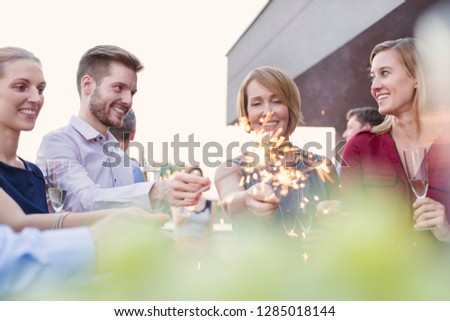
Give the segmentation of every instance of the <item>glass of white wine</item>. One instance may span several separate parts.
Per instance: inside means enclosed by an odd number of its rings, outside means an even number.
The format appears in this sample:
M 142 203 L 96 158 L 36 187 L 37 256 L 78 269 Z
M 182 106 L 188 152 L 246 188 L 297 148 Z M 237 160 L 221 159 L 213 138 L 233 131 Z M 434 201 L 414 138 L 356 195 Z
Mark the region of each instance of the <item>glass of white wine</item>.
M 47 191 L 49 199 L 54 210 L 58 213 L 62 211 L 64 206 L 67 194 L 68 189 L 71 166 L 71 161 L 67 159 L 53 159 L 46 161 L 46 177 Z
M 425 148 L 416 148 L 418 149 L 407 150 L 403 151 L 405 162 L 405 168 L 411 188 L 415 195 L 417 199 L 421 199 L 425 198 L 428 190 L 428 170 L 427 153 Z M 427 227 L 425 228 L 416 228 L 416 230 L 429 230 L 435 227 Z
M 144 174 L 146 181 L 156 181 L 160 179 L 161 173 L 161 167 L 155 166 L 150 165 L 152 164 L 146 163 L 144 166 Z

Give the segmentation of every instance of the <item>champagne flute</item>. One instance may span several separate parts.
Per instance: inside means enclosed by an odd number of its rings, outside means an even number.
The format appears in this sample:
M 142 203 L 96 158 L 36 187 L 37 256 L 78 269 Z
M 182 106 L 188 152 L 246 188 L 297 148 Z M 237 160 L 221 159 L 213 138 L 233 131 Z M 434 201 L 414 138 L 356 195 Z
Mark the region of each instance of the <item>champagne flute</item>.
M 426 150 L 425 148 L 416 148 L 418 149 L 407 150 L 403 151 L 404 155 L 405 162 L 406 172 L 411 188 L 415 195 L 417 199 L 421 199 L 425 198 L 428 190 L 428 166 Z M 429 230 L 435 227 L 427 227 L 425 228 L 416 228 L 416 230 Z
M 67 194 L 69 181 L 69 176 L 71 168 L 70 160 L 66 159 L 54 159 L 46 161 L 46 179 L 48 196 L 50 200 L 52 206 L 56 213 L 60 213 L 64 206 Z

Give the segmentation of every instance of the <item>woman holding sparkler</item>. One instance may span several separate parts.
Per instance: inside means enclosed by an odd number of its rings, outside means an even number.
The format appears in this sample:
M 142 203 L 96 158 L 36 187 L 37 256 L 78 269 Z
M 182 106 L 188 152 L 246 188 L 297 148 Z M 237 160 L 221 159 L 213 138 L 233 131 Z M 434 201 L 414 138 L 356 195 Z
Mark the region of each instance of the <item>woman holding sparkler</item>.
M 264 66 L 254 69 L 245 78 L 240 86 L 237 103 L 241 119 L 246 125 L 246 130 L 256 134 L 258 147 L 255 152 L 240 156 L 221 165 L 216 172 L 215 184 L 225 212 L 235 219 L 254 217 L 279 221 L 288 236 L 298 236 L 301 214 L 308 214 L 311 219 L 317 202 L 330 198 L 337 175 L 334 167 L 328 159 L 302 150 L 290 143 L 289 138 L 296 128 L 297 123 L 303 123 L 299 90 L 293 80 L 283 71 L 277 68 Z M 262 152 L 262 158 L 256 155 Z

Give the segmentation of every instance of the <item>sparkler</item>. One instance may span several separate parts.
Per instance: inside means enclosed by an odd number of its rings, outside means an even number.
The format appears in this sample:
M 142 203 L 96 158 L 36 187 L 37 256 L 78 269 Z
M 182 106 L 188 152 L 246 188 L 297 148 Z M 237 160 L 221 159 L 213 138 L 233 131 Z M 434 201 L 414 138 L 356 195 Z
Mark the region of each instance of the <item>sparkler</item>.
M 335 182 L 330 175 L 331 171 L 327 165 L 326 160 L 318 159 L 314 154 L 305 152 L 300 156 L 301 152 L 299 148 L 285 142 L 284 136 L 277 137 L 277 133 L 281 131 L 280 128 L 276 134 L 270 137 L 268 133 L 263 131 L 255 132 L 250 133 L 256 136 L 256 140 L 257 146 L 249 149 L 249 154 L 243 156 L 242 161 L 244 173 L 248 174 L 240 178 L 239 186 L 250 184 L 250 180 L 259 181 L 262 183 L 269 183 L 275 190 L 280 189 L 280 194 L 283 196 L 287 195 L 289 188 L 296 190 L 305 186 L 304 182 L 308 179 L 308 172 L 315 170 L 318 174 L 322 181 L 326 181 Z M 302 171 L 285 165 L 288 161 L 285 155 L 294 156 L 293 160 L 297 159 L 301 157 L 307 168 Z M 267 121 L 267 117 L 263 120 L 263 124 Z M 250 156 L 254 155 L 258 157 Z
M 249 149 L 249 153 L 242 158 L 242 167 L 245 174 L 240 179 L 239 186 L 249 185 L 251 180 L 260 182 L 260 191 L 264 191 L 266 185 L 270 186 L 282 196 L 286 196 L 290 190 L 297 190 L 305 188 L 310 171 L 316 171 L 319 177 L 323 182 L 327 181 L 334 182 L 330 174 L 331 170 L 324 159 L 317 158 L 313 153 L 302 151 L 297 147 L 286 141 L 286 138 L 282 136 L 282 128 L 271 134 L 262 129 L 258 131 L 252 130 L 246 117 L 241 117 L 239 120 L 239 125 L 244 127 L 245 130 L 255 137 L 256 147 Z M 272 111 L 260 118 L 261 128 L 270 120 L 274 112 Z M 307 168 L 302 171 L 293 166 L 286 166 L 291 163 L 294 164 L 303 161 Z M 298 205 L 300 209 L 304 209 L 310 200 L 304 196 Z M 299 237 L 294 228 L 285 230 L 289 237 Z M 319 201 L 319 198 L 316 194 L 313 198 L 315 204 Z M 269 200 L 276 196 L 272 194 L 265 199 Z M 306 238 L 305 232 L 301 235 Z M 257 194 L 256 188 L 253 192 Z M 293 159 L 288 159 L 287 155 Z

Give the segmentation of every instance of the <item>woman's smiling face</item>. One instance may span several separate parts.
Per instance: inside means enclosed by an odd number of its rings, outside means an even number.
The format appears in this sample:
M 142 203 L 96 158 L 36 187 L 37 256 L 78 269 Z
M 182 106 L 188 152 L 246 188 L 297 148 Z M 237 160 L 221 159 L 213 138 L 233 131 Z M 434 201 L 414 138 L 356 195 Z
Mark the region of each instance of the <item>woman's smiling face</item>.
M 33 129 L 37 118 L 44 102 L 43 92 L 46 85 L 43 74 L 41 65 L 37 62 L 31 59 L 24 58 L 5 63 L 3 67 L 2 77 L 0 79 L 0 125 L 4 127 L 8 127 L 19 131 L 23 130 L 28 131 Z
M 280 136 L 286 136 L 288 124 L 289 124 L 289 109 L 277 96 L 277 95 L 261 85 L 257 80 L 251 80 L 246 88 L 247 100 L 247 109 L 250 125 L 253 130 L 257 132 L 263 131 L 272 135 L 276 134 L 281 129 Z
M 401 62 L 397 54 L 393 50 L 389 49 L 377 53 L 372 62 L 371 73 L 372 84 L 371 88 L 371 92 L 378 104 L 380 114 L 397 116 L 401 113 L 411 111 L 417 86 L 416 80 L 411 77 L 406 68 Z

